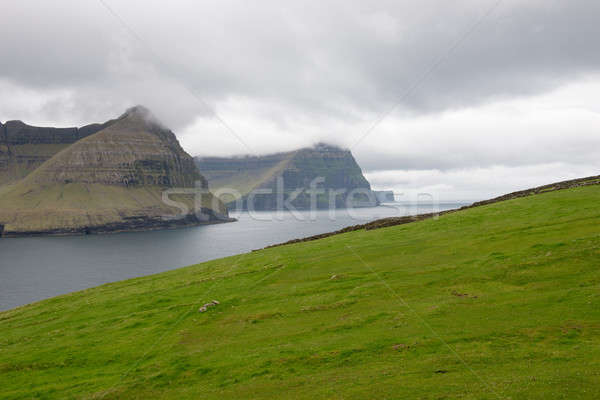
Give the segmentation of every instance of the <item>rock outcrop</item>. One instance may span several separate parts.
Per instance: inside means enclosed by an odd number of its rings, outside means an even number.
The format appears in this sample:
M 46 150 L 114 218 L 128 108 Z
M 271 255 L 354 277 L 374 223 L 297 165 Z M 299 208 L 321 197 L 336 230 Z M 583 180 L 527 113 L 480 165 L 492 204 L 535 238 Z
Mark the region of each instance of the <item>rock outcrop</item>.
M 320 208 L 376 205 L 377 201 L 370 188 L 370 184 L 365 178 L 350 151 L 322 143 L 312 147 L 290 152 L 261 156 L 225 157 L 195 157 L 196 164 L 208 180 L 211 190 L 218 193 L 232 189 L 239 193 L 235 197 L 225 194 L 221 196 L 230 208 L 236 208 L 260 210 L 275 210 L 288 201 L 296 209 L 311 209 L 311 183 L 317 183 L 315 187 L 321 192 L 316 195 L 316 208 Z
M 0 221 L 5 236 L 40 234 L 81 234 L 131 230 L 170 228 L 206 223 L 229 221 L 226 207 L 209 193 L 206 179 L 199 173 L 192 158 L 181 147 L 174 134 L 157 121 L 147 109 L 138 106 L 128 110 L 120 117 L 105 124 L 70 130 L 17 136 L 29 142 L 43 139 L 54 143 L 75 140 L 82 130 L 86 136 L 63 148 L 23 179 L 0 192 Z M 175 192 L 166 197 L 165 191 Z
M 207 303 L 200 307 L 198 311 L 201 313 L 205 312 L 210 308 L 220 304 L 220 302 L 216 300 L 212 300 L 211 302 Z

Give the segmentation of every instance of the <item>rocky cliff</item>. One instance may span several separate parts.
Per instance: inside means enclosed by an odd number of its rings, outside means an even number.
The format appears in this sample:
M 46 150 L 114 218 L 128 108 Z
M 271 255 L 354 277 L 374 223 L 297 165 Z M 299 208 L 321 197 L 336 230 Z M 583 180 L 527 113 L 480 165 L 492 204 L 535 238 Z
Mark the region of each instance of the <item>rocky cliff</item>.
M 115 231 L 166 228 L 229 220 L 226 207 L 208 192 L 206 179 L 200 174 L 192 159 L 181 147 L 174 134 L 157 121 L 147 109 L 138 106 L 130 109 L 120 117 L 105 124 L 75 130 L 39 131 L 35 134 L 16 136 L 29 143 L 42 139 L 54 143 L 67 142 L 66 146 L 21 180 L 0 192 L 0 228 L 4 235 L 90 233 Z M 164 191 L 176 191 L 165 200 Z M 206 192 L 197 195 L 191 192 Z
M 321 178 L 316 187 L 320 192 L 316 197 L 316 207 L 321 208 L 336 207 L 374 205 L 377 201 L 370 190 L 370 184 L 364 177 L 360 168 L 349 150 L 321 143 L 313 147 L 300 149 L 296 151 L 260 156 L 251 156 L 224 158 L 218 157 L 195 157 L 196 164 L 208 180 L 210 188 L 215 192 L 225 192 L 230 188 L 238 193 L 237 198 L 227 194 L 220 196 L 233 208 L 253 208 L 257 210 L 271 210 L 279 208 L 281 203 L 291 199 L 290 204 L 297 209 L 307 209 L 311 207 L 310 184 L 317 178 Z M 353 195 L 348 195 L 353 191 L 359 191 Z
M 0 185 L 16 182 L 30 173 L 61 150 L 81 139 L 96 133 L 111 124 L 114 120 L 109 121 L 103 124 L 93 124 L 78 128 L 58 128 L 30 126 L 21 121 L 15 120 L 0 124 Z

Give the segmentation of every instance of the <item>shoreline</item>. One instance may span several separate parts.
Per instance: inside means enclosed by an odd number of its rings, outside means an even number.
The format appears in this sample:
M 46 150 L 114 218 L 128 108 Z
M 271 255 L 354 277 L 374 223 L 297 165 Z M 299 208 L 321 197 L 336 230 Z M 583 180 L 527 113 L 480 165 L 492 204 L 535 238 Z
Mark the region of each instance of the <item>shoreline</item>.
M 124 222 L 114 223 L 96 226 L 92 226 L 72 228 L 60 228 L 47 230 L 31 231 L 13 231 L 5 232 L 4 226 L 0 225 L 0 239 L 35 237 L 58 237 L 96 235 L 107 235 L 121 233 L 129 233 L 178 229 L 189 228 L 197 226 L 210 225 L 236 222 L 237 218 L 218 216 L 211 212 L 211 218 L 207 221 L 200 221 L 194 215 L 178 220 L 171 221 L 159 219 L 141 217 L 130 223 Z

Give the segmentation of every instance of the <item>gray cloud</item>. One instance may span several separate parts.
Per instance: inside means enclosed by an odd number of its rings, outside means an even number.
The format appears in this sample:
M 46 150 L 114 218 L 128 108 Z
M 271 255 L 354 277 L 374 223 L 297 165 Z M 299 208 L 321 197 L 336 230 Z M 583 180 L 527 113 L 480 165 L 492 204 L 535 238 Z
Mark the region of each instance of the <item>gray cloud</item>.
M 112 118 L 132 104 L 145 104 L 178 133 L 191 153 L 216 154 L 248 152 L 210 117 L 204 101 L 258 152 L 277 151 L 322 140 L 351 145 L 376 117 L 402 99 L 396 112 L 355 151 L 365 169 L 451 169 L 495 165 L 531 165 L 550 162 L 590 163 L 597 158 L 597 120 L 584 116 L 577 131 L 537 124 L 533 132 L 523 123 L 505 126 L 510 132 L 493 129 L 494 120 L 473 118 L 467 125 L 481 121 L 480 132 L 459 133 L 463 125 L 432 124 L 427 134 L 411 135 L 403 122 L 478 107 L 528 96 L 538 96 L 597 75 L 600 69 L 600 2 L 589 0 L 505 0 L 450 54 L 447 50 L 487 11 L 494 0 L 424 1 L 297 1 L 291 2 L 226 0 L 217 2 L 138 0 L 105 0 L 124 20 L 126 28 L 99 1 L 55 0 L 24 0 L 2 4 L 0 88 L 11 95 L 0 98 L 0 119 L 19 119 L 50 124 L 80 124 Z M 408 97 L 402 94 L 444 53 L 446 57 Z M 581 106 L 592 107 L 590 98 Z M 423 141 L 434 142 L 436 146 L 426 146 Z M 142 41 L 130 35 L 132 29 Z
M 522 190 L 564 180 L 580 178 L 597 174 L 597 165 L 572 165 L 560 163 L 553 163 L 514 167 L 497 167 L 462 169 L 449 171 L 431 170 L 411 170 L 383 171 L 366 174 L 373 188 L 380 189 L 393 190 L 399 200 L 413 202 L 432 200 L 441 202 L 448 201 L 461 201 L 470 202 L 491 198 L 515 191 Z
M 179 127 L 189 123 L 195 116 L 204 112 L 184 88 L 197 92 L 214 108 L 233 95 L 288 105 L 293 113 L 312 117 L 352 118 L 357 109 L 377 113 L 392 105 L 425 69 L 450 47 L 485 11 L 491 2 L 460 1 L 456 2 L 425 1 L 413 4 L 390 1 L 366 2 L 296 2 L 264 1 L 250 5 L 241 1 L 210 3 L 182 1 L 167 4 L 156 1 L 107 1 L 144 43 L 137 42 L 100 3 L 60 0 L 53 2 L 26 0 L 4 4 L 0 35 L 3 52 L 2 77 L 20 85 L 41 90 L 60 87 L 71 87 L 82 106 L 73 110 L 87 116 L 86 104 L 101 104 L 113 113 L 132 100 L 153 104 Z M 598 70 L 600 63 L 599 35 L 600 2 L 592 1 L 523 1 L 505 0 L 430 76 L 412 95 L 404 99 L 400 109 L 410 112 L 432 112 L 476 104 L 501 97 L 536 93 L 551 89 L 579 75 Z M 178 114 L 168 110 L 174 103 L 182 110 Z

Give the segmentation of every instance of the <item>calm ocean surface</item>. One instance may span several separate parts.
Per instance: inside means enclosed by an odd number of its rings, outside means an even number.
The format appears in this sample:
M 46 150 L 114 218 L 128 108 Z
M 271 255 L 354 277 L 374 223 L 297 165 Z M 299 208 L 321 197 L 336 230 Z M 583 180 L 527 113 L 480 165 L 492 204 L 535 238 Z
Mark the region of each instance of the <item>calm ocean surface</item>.
M 299 212 L 300 219 L 290 213 L 256 212 L 251 216 L 247 213 L 231 215 L 239 220 L 233 223 L 203 226 L 177 230 L 64 237 L 0 238 L 0 311 L 39 300 L 115 281 L 156 273 L 205 261 L 241 253 L 289 240 L 332 231 L 348 226 L 363 223 L 382 217 L 420 214 L 435 211 L 430 205 L 411 205 L 398 203 L 393 205 L 349 210 L 336 210 L 333 221 L 328 211 L 306 212 Z M 439 211 L 460 207 L 463 203 L 440 204 L 435 210 Z

